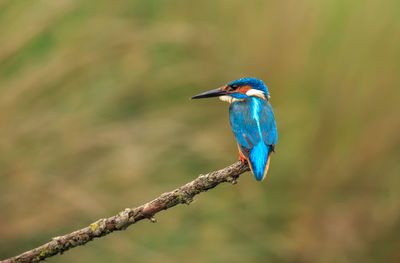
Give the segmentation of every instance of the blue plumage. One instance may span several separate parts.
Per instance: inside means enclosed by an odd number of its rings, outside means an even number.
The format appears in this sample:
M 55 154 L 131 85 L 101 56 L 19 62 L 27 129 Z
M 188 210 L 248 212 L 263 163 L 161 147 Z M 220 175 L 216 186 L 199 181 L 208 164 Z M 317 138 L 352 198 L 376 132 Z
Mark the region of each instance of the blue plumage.
M 264 179 L 268 170 L 271 153 L 274 152 L 277 141 L 277 130 L 273 110 L 269 102 L 269 94 L 267 86 L 261 80 L 254 78 L 242 78 L 231 82 L 221 88 L 202 93 L 193 97 L 193 99 L 213 97 L 217 96 L 222 100 L 231 103 L 229 110 L 231 127 L 238 144 L 240 159 L 248 162 L 253 173 L 256 179 L 260 181 Z
M 250 163 L 254 175 L 257 180 L 262 180 L 265 176 L 268 169 L 270 155 L 277 141 L 277 131 L 273 111 L 271 106 L 268 101 L 257 97 L 253 97 L 242 101 L 236 101 L 232 103 L 229 110 L 231 126 L 241 152 Z

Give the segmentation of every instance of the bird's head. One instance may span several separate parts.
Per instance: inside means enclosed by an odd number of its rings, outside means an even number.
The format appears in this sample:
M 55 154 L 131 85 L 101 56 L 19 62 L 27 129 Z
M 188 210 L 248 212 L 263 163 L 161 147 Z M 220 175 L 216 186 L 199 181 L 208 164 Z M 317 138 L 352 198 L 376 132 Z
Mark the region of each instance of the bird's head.
M 269 93 L 267 87 L 263 82 L 264 81 L 254 78 L 242 78 L 237 80 L 230 82 L 224 86 L 219 88 L 202 93 L 192 97 L 192 99 L 196 99 L 214 97 L 219 97 L 222 101 L 226 101 L 230 103 L 235 101 L 247 99 L 253 97 L 257 97 L 261 98 L 265 100 L 269 100 Z

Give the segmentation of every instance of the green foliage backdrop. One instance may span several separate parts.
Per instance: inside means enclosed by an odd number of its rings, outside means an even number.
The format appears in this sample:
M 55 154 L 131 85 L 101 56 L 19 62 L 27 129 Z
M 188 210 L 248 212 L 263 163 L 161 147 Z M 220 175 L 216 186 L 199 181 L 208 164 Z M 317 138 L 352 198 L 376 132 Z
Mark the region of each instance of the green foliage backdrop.
M 199 197 L 188 207 L 178 207 L 157 216 L 158 224 L 143 222 L 124 232 L 116 233 L 53 258 L 48 262 L 371 262 L 400 262 L 400 106 L 400 2 L 395 0 L 255 1 L 215 1 L 151 0 L 144 1 L 2 0 L 0 7 L 0 260 L 45 243 L 52 237 L 83 227 L 99 218 L 110 216 L 124 208 L 138 205 L 195 178 L 198 174 L 221 168 L 237 160 L 236 146 L 228 122 L 227 105 L 216 100 L 188 101 L 190 96 L 244 76 L 253 76 L 263 79 L 270 89 L 279 131 L 279 139 L 268 177 L 263 183 L 256 182 L 249 173 L 243 175 L 237 186 L 225 185 Z

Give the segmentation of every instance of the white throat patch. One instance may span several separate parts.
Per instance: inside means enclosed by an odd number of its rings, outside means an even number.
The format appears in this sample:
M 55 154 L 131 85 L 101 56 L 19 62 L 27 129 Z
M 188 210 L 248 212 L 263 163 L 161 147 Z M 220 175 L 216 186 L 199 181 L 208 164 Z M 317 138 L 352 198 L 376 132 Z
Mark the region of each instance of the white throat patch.
M 227 95 L 222 95 L 224 96 L 219 96 L 219 98 L 222 102 L 223 101 L 230 103 L 230 104 L 236 101 L 243 101 L 243 99 L 237 99 L 231 96 Z
M 255 89 L 251 89 L 247 91 L 246 94 L 246 95 L 250 97 L 251 96 L 259 97 L 260 98 L 266 100 L 266 97 L 264 92 L 260 90 Z

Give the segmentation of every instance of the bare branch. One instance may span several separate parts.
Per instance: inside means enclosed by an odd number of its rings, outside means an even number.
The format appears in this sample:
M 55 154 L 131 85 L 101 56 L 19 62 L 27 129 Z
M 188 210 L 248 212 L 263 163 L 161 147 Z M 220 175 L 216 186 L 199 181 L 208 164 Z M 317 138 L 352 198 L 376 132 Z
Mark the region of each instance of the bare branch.
M 170 192 L 164 193 L 152 201 L 135 208 L 127 208 L 116 215 L 105 219 L 100 219 L 86 227 L 66 235 L 53 238 L 50 242 L 17 256 L 1 261 L 2 263 L 21 262 L 38 262 L 55 255 L 66 251 L 72 248 L 83 245 L 95 238 L 104 236 L 112 232 L 125 229 L 136 222 L 147 218 L 154 222 L 154 215 L 159 212 L 180 204 L 189 204 L 195 195 L 213 188 L 221 183 L 228 182 L 235 184 L 239 175 L 249 170 L 248 166 L 239 161 L 231 165 L 218 171 L 211 172 L 205 175 L 201 175 L 196 179 L 190 182 L 185 185 Z

